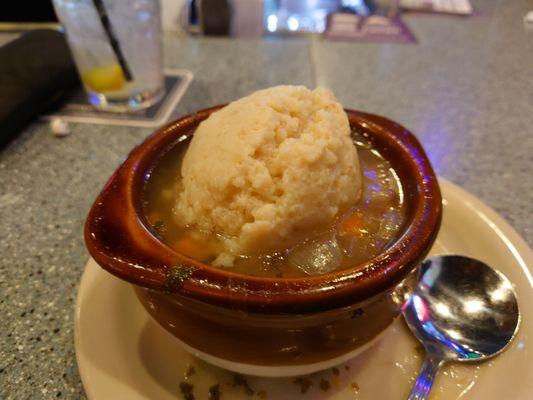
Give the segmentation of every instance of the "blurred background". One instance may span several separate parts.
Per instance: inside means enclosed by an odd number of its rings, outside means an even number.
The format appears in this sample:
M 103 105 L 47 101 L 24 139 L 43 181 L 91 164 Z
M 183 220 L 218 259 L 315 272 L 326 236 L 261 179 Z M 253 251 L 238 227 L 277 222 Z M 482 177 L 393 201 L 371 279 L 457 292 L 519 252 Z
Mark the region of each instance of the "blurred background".
M 375 14 L 390 15 L 396 11 L 398 5 L 396 0 L 161 0 L 162 20 L 164 30 L 171 31 L 182 30 L 194 33 L 246 36 L 258 36 L 265 33 L 311 32 L 320 33 L 325 30 L 327 15 L 334 12 L 351 12 L 365 16 Z M 32 1 L 25 0 L 10 4 L 10 8 L 4 7 L 0 15 L 1 27 L 7 29 L 31 28 L 37 26 L 49 26 L 57 21 L 51 0 Z

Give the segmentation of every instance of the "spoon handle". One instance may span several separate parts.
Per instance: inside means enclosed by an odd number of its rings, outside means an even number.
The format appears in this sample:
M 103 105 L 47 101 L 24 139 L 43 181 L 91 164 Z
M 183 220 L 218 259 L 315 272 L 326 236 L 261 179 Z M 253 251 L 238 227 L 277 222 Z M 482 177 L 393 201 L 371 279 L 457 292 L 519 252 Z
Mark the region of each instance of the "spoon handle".
M 434 379 L 442 364 L 443 364 L 443 359 L 430 355 L 426 351 L 426 354 L 422 368 L 420 372 L 413 388 L 407 400 L 423 400 L 427 398 L 431 389 Z

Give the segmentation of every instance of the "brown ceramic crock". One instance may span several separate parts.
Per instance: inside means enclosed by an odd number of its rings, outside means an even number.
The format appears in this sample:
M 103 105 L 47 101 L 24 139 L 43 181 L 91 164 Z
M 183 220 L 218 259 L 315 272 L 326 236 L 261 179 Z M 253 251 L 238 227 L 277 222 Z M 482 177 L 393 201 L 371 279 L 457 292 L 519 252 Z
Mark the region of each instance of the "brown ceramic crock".
M 199 123 L 220 107 L 213 107 L 182 118 L 158 130 L 135 149 L 113 175 L 96 200 L 88 216 L 85 227 L 85 240 L 90 253 L 101 267 L 132 284 L 139 299 L 149 313 L 164 327 L 191 348 L 220 359 L 253 365 L 276 366 L 318 363 L 347 354 L 369 342 L 387 327 L 399 313 L 405 295 L 414 283 L 416 268 L 429 250 L 438 232 L 442 213 L 440 189 L 429 161 L 417 139 L 403 127 L 382 117 L 346 109 L 352 129 L 362 132 L 391 164 L 402 182 L 407 212 L 407 220 L 397 240 L 378 256 L 362 265 L 324 275 L 302 278 L 268 278 L 247 276 L 233 273 L 204 264 L 175 251 L 158 239 L 148 228 L 142 206 L 144 184 L 159 156 L 172 146 L 186 146 Z

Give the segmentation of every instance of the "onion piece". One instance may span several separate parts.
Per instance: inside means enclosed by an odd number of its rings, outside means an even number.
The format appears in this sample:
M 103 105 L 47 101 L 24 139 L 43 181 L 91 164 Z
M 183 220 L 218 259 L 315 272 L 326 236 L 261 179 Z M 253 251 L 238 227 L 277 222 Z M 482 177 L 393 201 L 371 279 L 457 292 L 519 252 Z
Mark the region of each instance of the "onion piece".
M 309 275 L 325 274 L 334 270 L 340 266 L 342 261 L 342 251 L 334 234 L 307 241 L 293 248 L 289 253 L 287 257 L 287 262 Z

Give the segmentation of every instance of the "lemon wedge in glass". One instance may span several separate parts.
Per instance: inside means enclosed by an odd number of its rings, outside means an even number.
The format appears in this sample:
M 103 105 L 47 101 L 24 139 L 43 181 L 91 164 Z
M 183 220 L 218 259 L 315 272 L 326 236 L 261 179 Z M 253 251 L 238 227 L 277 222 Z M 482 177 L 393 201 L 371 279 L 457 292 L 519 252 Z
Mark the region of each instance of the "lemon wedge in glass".
M 115 63 L 102 66 L 96 67 L 81 73 L 81 78 L 86 85 L 92 90 L 96 92 L 107 92 L 121 89 L 125 85 L 126 81 L 122 70 L 119 64 Z

